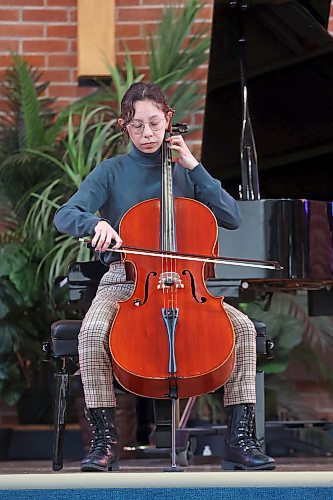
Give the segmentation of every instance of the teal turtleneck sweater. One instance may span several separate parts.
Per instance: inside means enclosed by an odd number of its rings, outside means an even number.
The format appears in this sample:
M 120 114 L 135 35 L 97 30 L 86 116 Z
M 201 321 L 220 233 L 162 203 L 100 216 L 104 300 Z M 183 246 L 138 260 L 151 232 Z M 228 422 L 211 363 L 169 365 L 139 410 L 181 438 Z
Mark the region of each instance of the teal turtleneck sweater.
M 94 229 L 99 220 L 107 220 L 117 232 L 120 220 L 127 210 L 139 202 L 153 198 L 159 198 L 161 194 L 161 156 L 160 151 L 148 154 L 140 152 L 134 145 L 129 153 L 124 154 L 108 159 L 97 165 L 82 183 L 78 191 L 62 206 L 56 212 L 54 221 L 57 228 L 60 232 L 69 234 L 75 237 L 81 237 L 94 234 Z M 192 170 L 186 169 L 176 163 L 173 170 L 173 181 L 174 195 L 198 200 L 210 208 L 215 215 L 220 226 L 229 229 L 235 229 L 239 226 L 241 221 L 237 205 L 234 199 L 221 187 L 221 183 L 210 175 L 200 163 Z M 100 215 L 96 215 L 97 210 Z

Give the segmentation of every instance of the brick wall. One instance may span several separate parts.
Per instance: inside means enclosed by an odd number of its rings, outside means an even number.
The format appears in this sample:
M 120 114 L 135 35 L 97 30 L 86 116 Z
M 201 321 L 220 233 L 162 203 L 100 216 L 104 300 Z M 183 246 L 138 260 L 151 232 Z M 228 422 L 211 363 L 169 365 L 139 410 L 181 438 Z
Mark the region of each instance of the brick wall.
M 0 8 L 0 80 L 2 79 L 7 66 L 11 65 L 10 50 L 23 54 L 28 61 L 43 71 L 45 79 L 51 82 L 47 92 L 49 97 L 57 97 L 57 105 L 61 107 L 76 99 L 89 93 L 92 89 L 79 87 L 77 81 L 76 66 L 77 62 L 76 45 L 76 0 L 2 0 Z M 165 3 L 161 0 L 116 0 L 116 62 L 121 65 L 125 55 L 125 48 L 124 41 L 130 51 L 134 63 L 139 67 L 140 71 L 147 72 L 147 63 L 145 51 L 145 36 L 156 31 L 156 20 L 161 18 Z M 211 21 L 213 0 L 208 0 L 196 22 L 206 22 L 210 27 Z M 206 81 L 206 67 L 196 74 L 200 77 L 204 88 Z M 192 118 L 194 123 L 202 123 L 202 112 Z M 177 0 L 168 0 L 170 4 L 183 5 Z M 201 137 L 199 133 L 196 142 L 200 142 Z M 4 108 L 0 99 L 0 110 Z M 192 142 L 197 138 L 192 135 Z
M 2 0 L 0 7 L 0 76 L 4 75 L 3 70 L 11 61 L 8 51 L 13 50 L 23 54 L 32 63 L 44 70 L 48 70 L 48 75 L 52 77 L 55 85 L 71 84 L 60 92 L 57 86 L 54 95 L 64 96 L 67 100 L 72 100 L 75 92 L 68 88 L 77 86 L 76 75 L 76 0 Z M 146 62 L 144 36 L 150 33 L 154 33 L 156 29 L 156 21 L 162 17 L 164 3 L 157 0 L 116 0 L 116 43 L 117 63 L 121 64 L 125 53 L 124 42 L 130 51 L 134 62 L 142 69 L 147 69 Z M 212 12 L 212 0 L 208 0 L 196 22 L 205 22 L 210 24 Z M 183 5 L 177 0 L 168 0 L 169 4 Z
M 76 53 L 76 0 L 2 0 L 0 7 L 0 81 L 2 80 L 5 70 L 11 63 L 10 50 L 23 54 L 28 61 L 43 71 L 45 79 L 51 82 L 48 91 L 48 96 L 57 97 L 58 106 L 63 106 L 91 91 L 86 88 L 79 87 L 77 83 L 76 66 L 77 62 Z M 156 20 L 161 18 L 165 2 L 161 0 L 116 0 L 116 44 L 117 62 L 121 63 L 124 56 L 124 40 L 130 50 L 134 61 L 142 70 L 146 69 L 146 62 L 144 36 L 156 28 Z M 213 0 L 206 0 L 197 22 L 204 22 L 210 25 L 212 13 Z M 204 66 L 196 75 L 205 87 L 207 72 Z M 329 30 L 333 33 L 333 0 L 332 0 Z M 198 114 L 193 118 L 196 123 L 202 123 L 202 114 Z M 168 3 L 182 5 L 179 0 L 169 0 Z M 0 99 L 0 110 L 4 108 Z M 200 141 L 200 133 L 196 139 Z

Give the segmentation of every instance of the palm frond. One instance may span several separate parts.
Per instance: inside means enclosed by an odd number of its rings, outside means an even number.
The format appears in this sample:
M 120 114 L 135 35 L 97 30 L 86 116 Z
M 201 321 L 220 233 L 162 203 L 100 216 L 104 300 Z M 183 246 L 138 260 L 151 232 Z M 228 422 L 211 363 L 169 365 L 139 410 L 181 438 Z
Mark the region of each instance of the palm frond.
M 174 121 L 179 122 L 183 120 L 190 113 L 194 113 L 201 110 L 203 107 L 203 100 L 200 96 L 199 85 L 194 82 L 186 83 L 188 82 L 183 82 L 176 87 L 172 92 L 168 91 L 166 92 L 168 95 L 168 100 L 171 107 L 175 109 Z M 194 131 L 194 127 L 191 127 L 190 133 Z
M 18 222 L 17 217 L 12 207 L 10 202 L 5 194 L 0 191 L 0 211 L 1 215 L 0 222 L 0 234 L 9 230 L 15 230 L 18 226 Z
M 32 147 L 39 146 L 43 141 L 43 132 L 44 128 L 41 117 L 41 106 L 38 97 L 37 92 L 30 74 L 28 68 L 26 61 L 17 55 L 13 55 L 14 67 L 17 74 L 18 82 L 18 87 L 17 91 L 20 104 L 19 119 L 21 123 L 19 138 L 19 147 Z
M 33 235 L 35 242 L 31 249 L 31 257 L 39 262 L 36 278 L 43 275 L 49 299 L 54 293 L 54 282 L 57 274 L 65 273 L 69 263 L 74 260 L 89 259 L 90 252 L 85 245 L 80 243 L 72 237 L 62 235 L 58 237 L 52 221 L 55 210 L 76 191 L 85 178 L 110 149 L 119 137 L 119 133 L 115 129 L 116 119 L 110 119 L 107 108 L 99 107 L 93 110 L 84 107 L 79 122 L 74 114 L 69 113 L 67 129 L 68 133 L 65 141 L 66 153 L 62 160 L 49 154 L 36 150 L 28 151 L 51 162 L 59 169 L 58 177 L 45 186 L 42 182 L 36 191 L 29 193 L 34 201 L 27 215 L 24 227 L 25 235 Z
M 61 235 L 56 237 L 54 246 L 45 254 L 38 267 L 37 272 L 38 277 L 43 271 L 48 295 L 51 301 L 54 293 L 54 287 L 55 281 L 58 276 L 66 275 L 68 266 L 71 262 L 78 261 L 89 261 L 91 257 L 91 250 L 89 250 L 86 244 L 68 235 Z
M 207 59 L 207 51 L 209 47 L 209 38 L 206 30 L 198 31 L 190 36 L 190 33 L 195 19 L 202 6 L 198 0 L 187 0 L 182 10 L 176 9 L 170 5 L 165 11 L 159 26 L 157 36 L 149 35 L 150 59 L 150 76 L 153 81 L 158 82 L 163 76 L 163 85 L 165 90 L 175 83 L 174 75 L 168 80 L 166 80 L 167 75 L 173 75 L 176 73 L 178 80 L 182 78 L 191 71 L 199 66 Z
M 36 242 L 42 239 L 44 234 L 49 231 L 52 213 L 59 207 L 63 195 L 58 195 L 54 194 L 54 190 L 61 183 L 61 179 L 56 179 L 43 190 L 41 194 L 33 193 L 30 195 L 36 199 L 35 203 L 32 205 L 28 213 L 23 227 L 24 233 L 28 237 L 33 238 Z
M 283 311 L 284 314 L 295 318 L 302 323 L 303 327 L 302 337 L 310 345 L 312 349 L 317 350 L 318 354 L 323 354 L 333 347 L 333 318 L 329 316 L 316 317 L 308 315 L 307 298 L 306 293 L 298 293 L 297 295 L 285 294 L 273 294 L 272 306 L 276 312 Z
M 200 91 L 199 85 L 195 82 L 186 80 L 192 71 L 207 61 L 210 41 L 206 29 L 198 29 L 192 34 L 195 19 L 202 7 L 198 0 L 187 0 L 182 10 L 169 6 L 165 9 L 156 35 L 148 35 L 150 79 L 161 86 L 167 95 L 171 106 L 176 108 L 175 121 L 179 121 L 189 114 L 201 109 L 201 102 L 204 96 Z
M 109 63 L 106 63 L 109 72 L 112 80 L 112 87 L 110 88 L 109 99 L 114 102 L 117 107 L 118 117 L 120 113 L 120 107 L 121 101 L 125 93 L 132 84 L 140 81 L 144 78 L 144 74 L 139 74 L 135 66 L 130 55 L 128 51 L 125 58 L 125 70 L 123 71 L 119 69 L 119 67 L 110 65 Z
M 258 360 L 258 366 L 266 373 L 265 386 L 266 392 L 275 393 L 274 402 L 288 414 L 289 418 L 312 418 L 315 414 L 315 409 L 310 407 L 302 395 L 298 394 L 297 384 L 292 380 L 286 380 L 287 370 L 293 362 L 303 368 L 311 378 L 321 384 L 324 389 L 331 392 L 333 387 L 333 371 L 331 367 L 331 358 L 330 353 L 332 349 L 333 337 L 333 317 L 310 317 L 307 310 L 307 298 L 305 292 L 299 292 L 294 295 L 290 293 L 273 293 L 268 300 L 266 296 L 256 301 L 242 306 L 250 316 L 260 318 L 266 325 L 268 337 L 274 340 L 273 360 Z

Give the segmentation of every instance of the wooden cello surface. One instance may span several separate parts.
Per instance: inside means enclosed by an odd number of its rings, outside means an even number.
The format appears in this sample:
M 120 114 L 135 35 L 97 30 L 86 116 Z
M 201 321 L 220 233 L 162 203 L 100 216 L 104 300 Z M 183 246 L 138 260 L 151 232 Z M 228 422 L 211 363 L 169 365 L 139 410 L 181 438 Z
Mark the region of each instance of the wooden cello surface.
M 135 289 L 130 299 L 121 303 L 111 329 L 110 344 L 114 373 L 119 383 L 132 393 L 153 398 L 170 398 L 170 386 L 177 385 L 177 398 L 185 398 L 210 392 L 223 385 L 228 379 L 233 371 L 235 359 L 234 331 L 222 304 L 223 299 L 211 295 L 205 285 L 206 270 L 203 263 L 184 260 L 174 260 L 143 255 L 131 255 L 130 259 L 125 256 L 124 260 L 132 264 L 135 274 Z M 176 227 L 177 251 L 181 253 L 199 253 L 205 255 L 217 256 L 217 222 L 211 211 L 200 202 L 185 198 L 174 198 L 174 208 Z M 127 246 L 160 250 L 160 222 L 161 202 L 158 198 L 142 202 L 128 210 L 120 223 L 120 235 Z M 161 311 L 177 311 L 176 326 L 174 330 L 174 352 L 170 354 L 170 338 Z M 167 284 L 171 275 L 174 284 Z

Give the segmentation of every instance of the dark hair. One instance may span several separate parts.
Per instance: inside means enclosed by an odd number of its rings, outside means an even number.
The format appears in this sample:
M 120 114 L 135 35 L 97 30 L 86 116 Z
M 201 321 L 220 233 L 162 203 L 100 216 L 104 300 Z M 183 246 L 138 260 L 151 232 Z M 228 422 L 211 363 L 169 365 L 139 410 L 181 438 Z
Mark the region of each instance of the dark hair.
M 135 113 L 134 104 L 137 101 L 141 101 L 147 99 L 149 99 L 155 102 L 165 114 L 170 111 L 174 112 L 167 102 L 166 98 L 161 88 L 157 84 L 150 82 L 139 82 L 132 84 L 124 95 L 121 104 L 121 117 L 125 122 L 122 129 L 126 136 L 128 137 L 126 126 L 132 119 Z

